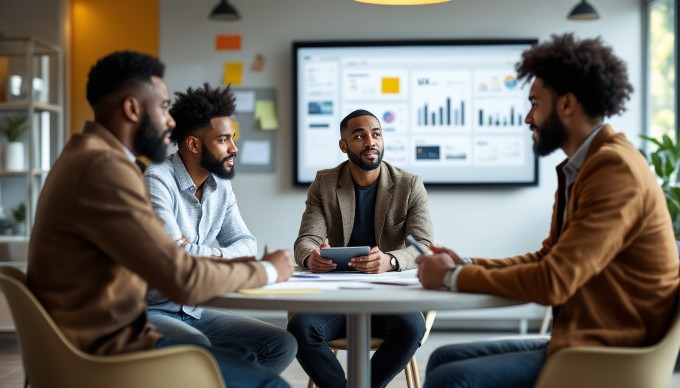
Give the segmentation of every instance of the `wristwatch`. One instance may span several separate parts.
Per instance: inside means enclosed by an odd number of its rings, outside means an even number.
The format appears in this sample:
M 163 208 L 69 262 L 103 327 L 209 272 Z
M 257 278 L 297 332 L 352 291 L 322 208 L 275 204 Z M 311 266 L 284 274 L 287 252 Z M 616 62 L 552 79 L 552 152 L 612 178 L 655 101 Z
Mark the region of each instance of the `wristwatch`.
M 397 259 L 393 256 L 391 256 L 390 263 L 391 266 L 393 271 L 397 271 L 399 268 Z

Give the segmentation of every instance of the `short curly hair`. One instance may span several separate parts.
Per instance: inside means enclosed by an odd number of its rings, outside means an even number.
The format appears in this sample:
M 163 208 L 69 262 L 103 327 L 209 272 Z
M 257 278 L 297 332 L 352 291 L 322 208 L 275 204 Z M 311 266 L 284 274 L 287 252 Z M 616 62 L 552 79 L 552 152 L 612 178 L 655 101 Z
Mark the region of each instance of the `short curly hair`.
M 633 86 L 629 83 L 626 64 L 614 54 L 612 48 L 604 45 L 601 38 L 577 40 L 572 33 L 561 35 L 551 35 L 552 40 L 537 45 L 522 53 L 522 60 L 516 64 L 519 79 L 529 80 L 535 77 L 540 79 L 559 96 L 569 93 L 573 93 L 591 118 L 608 117 L 625 111 L 625 104 L 633 90 Z
M 145 83 L 151 85 L 151 77 L 156 76 L 162 78 L 164 74 L 165 65 L 155 57 L 142 53 L 131 51 L 118 51 L 110 54 L 98 60 L 94 66 L 89 70 L 86 92 L 87 99 L 92 108 L 96 108 L 101 101 L 103 97 L 117 93 L 123 90 L 130 90 L 136 88 Z
M 344 132 L 348 127 L 349 121 L 354 118 L 362 116 L 370 116 L 375 118 L 379 123 L 379 120 L 374 114 L 369 111 L 363 109 L 359 109 L 350 113 L 341 120 L 340 125 L 340 132 L 341 136 L 342 136 Z
M 210 120 L 216 117 L 232 116 L 236 110 L 235 98 L 228 84 L 225 88 L 213 88 L 206 82 L 203 87 L 194 89 L 188 88 L 186 92 L 175 92 L 176 100 L 170 110 L 170 114 L 174 118 L 176 125 L 171 134 L 171 140 L 177 145 L 197 129 L 205 129 L 210 128 Z

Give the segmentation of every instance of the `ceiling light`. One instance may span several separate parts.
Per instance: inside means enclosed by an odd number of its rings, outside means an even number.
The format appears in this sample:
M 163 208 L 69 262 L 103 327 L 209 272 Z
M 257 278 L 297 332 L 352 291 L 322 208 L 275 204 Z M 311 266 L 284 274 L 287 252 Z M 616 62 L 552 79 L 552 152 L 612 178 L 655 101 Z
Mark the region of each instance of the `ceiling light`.
M 592 5 L 586 2 L 586 0 L 582 0 L 579 4 L 576 5 L 568 15 L 568 19 L 573 20 L 595 20 L 601 18 L 597 12 Z
M 240 20 L 240 16 L 237 10 L 225 0 L 221 0 L 219 4 L 215 6 L 211 13 L 209 17 L 211 20 L 222 21 L 231 21 Z

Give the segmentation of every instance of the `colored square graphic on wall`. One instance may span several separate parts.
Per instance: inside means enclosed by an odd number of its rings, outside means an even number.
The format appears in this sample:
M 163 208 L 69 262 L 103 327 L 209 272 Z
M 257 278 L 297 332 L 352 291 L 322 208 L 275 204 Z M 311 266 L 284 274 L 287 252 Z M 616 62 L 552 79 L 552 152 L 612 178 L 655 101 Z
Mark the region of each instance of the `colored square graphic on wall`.
M 386 77 L 382 78 L 382 93 L 385 94 L 398 94 L 400 90 L 400 79 L 395 77 Z
M 241 35 L 216 35 L 216 50 L 241 50 Z
M 242 81 L 243 67 L 242 62 L 225 62 L 225 66 L 223 83 L 226 84 L 236 85 L 240 85 Z

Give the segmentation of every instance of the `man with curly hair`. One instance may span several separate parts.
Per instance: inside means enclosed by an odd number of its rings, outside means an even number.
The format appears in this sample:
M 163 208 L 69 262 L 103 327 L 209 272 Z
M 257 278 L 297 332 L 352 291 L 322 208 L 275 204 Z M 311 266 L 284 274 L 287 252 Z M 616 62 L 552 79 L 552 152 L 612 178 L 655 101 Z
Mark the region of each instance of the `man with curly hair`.
M 166 233 L 191 255 L 215 257 L 227 260 L 244 256 L 255 257 L 257 248 L 255 239 L 246 226 L 240 214 L 230 180 L 234 174 L 234 162 L 238 150 L 234 142 L 235 132 L 231 117 L 235 111 L 235 98 L 229 87 L 212 89 L 207 82 L 201 88 L 188 88 L 185 93 L 175 92 L 176 100 L 169 112 L 177 123 L 170 137 L 179 150 L 160 164 L 150 164 L 143 175 L 154 210 L 164 220 Z M 147 295 L 149 321 L 163 334 L 171 338 L 190 338 L 194 341 L 232 350 L 245 360 L 259 364 L 279 375 L 294 360 L 297 349 L 296 339 L 285 330 L 253 318 L 231 312 L 214 310 L 178 304 L 166 298 L 157 289 L 150 289 Z M 277 270 L 268 266 L 274 278 Z
M 637 347 L 655 344 L 667 331 L 676 308 L 678 293 L 678 252 L 664 196 L 646 161 L 622 133 L 616 133 L 610 125 L 604 123 L 605 118 L 622 112 L 632 90 L 625 65 L 599 38 L 579 40 L 566 33 L 525 51 L 517 67 L 520 79 L 533 80 L 529 96 L 531 109 L 525 120 L 533 134 L 535 153 L 544 157 L 560 147 L 568 158 L 557 166 L 558 185 L 550 232 L 538 251 L 500 260 L 462 258 L 450 249 L 431 245 L 434 254 L 418 256 L 420 282 L 427 288 L 493 294 L 553 306 L 553 332 L 550 340 L 491 341 L 441 347 L 433 353 L 427 366 L 426 387 L 532 387 L 547 357 L 570 346 L 616 346 Z
M 148 198 L 140 171 L 133 161 L 142 154 L 159 163 L 165 158 L 168 134 L 176 123 L 168 112 L 170 97 L 163 78 L 164 66 L 157 58 L 135 52 L 125 51 L 110 54 L 99 60 L 90 70 L 87 83 L 87 98 L 94 111 L 94 121 L 86 123 L 83 131 L 71 137 L 47 178 L 39 200 L 29 247 L 27 277 L 28 285 L 57 325 L 74 346 L 90 354 L 106 356 L 188 344 L 203 347 L 214 356 L 228 387 L 289 387 L 279 375 L 234 351 L 190 338 L 172 338 L 161 334 L 148 322 L 145 295 L 150 286 L 177 303 L 198 304 L 220 294 L 244 288 L 259 287 L 273 281 L 286 281 L 292 274 L 292 258 L 290 252 L 283 250 L 264 255 L 261 261 L 255 261 L 251 254 L 234 261 L 214 260 L 189 254 L 167 235 Z M 262 263 L 275 269 L 273 279 Z

